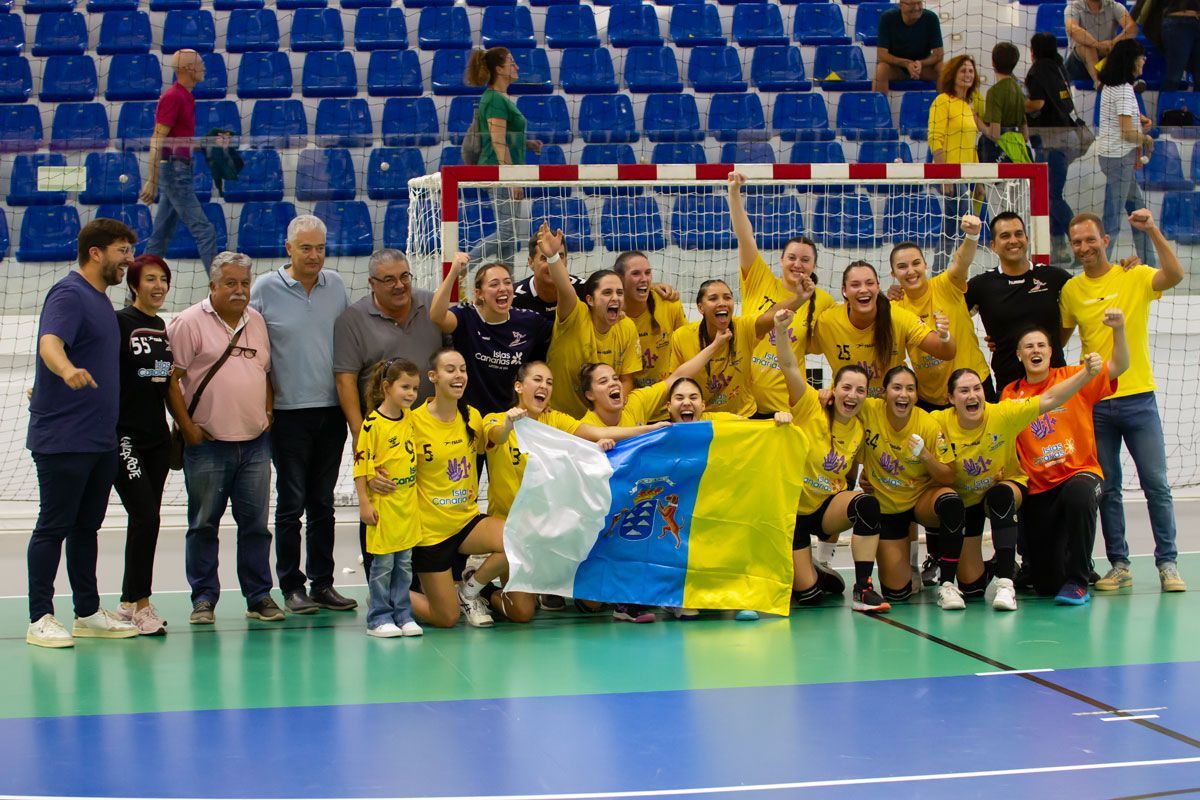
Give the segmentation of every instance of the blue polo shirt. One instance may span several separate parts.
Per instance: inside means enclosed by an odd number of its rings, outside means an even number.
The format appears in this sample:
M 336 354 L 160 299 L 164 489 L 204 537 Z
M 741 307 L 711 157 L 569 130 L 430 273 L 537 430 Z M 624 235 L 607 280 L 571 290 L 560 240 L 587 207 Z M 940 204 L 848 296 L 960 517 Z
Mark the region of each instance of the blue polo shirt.
M 266 323 L 271 346 L 271 375 L 274 392 L 274 408 L 281 410 L 334 407 L 338 405 L 333 369 L 333 333 L 336 320 L 349 305 L 348 294 L 339 273 L 322 269 L 311 292 L 306 292 L 302 284 L 290 276 L 286 266 L 257 278 L 251 289 L 251 306 L 261 313 Z

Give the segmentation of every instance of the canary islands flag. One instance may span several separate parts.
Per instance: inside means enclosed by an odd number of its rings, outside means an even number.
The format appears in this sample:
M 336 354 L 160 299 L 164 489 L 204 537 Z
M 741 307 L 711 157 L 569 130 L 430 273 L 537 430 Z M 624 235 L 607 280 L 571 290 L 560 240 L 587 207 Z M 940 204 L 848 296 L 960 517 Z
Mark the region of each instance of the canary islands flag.
M 791 425 L 735 420 L 679 424 L 622 442 L 608 454 L 586 441 L 524 418 L 515 424 L 519 448 L 528 455 L 523 480 L 505 525 L 505 549 L 510 565 L 509 590 L 553 594 L 597 601 L 705 609 L 749 609 L 788 615 L 793 571 L 791 548 L 794 517 L 801 486 L 797 465 L 802 463 L 803 435 Z

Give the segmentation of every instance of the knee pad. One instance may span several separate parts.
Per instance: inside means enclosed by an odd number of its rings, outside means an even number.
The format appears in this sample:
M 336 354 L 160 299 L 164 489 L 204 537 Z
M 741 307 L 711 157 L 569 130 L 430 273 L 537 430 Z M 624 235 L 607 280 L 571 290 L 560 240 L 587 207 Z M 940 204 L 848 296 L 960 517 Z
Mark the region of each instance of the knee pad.
M 956 493 L 944 493 L 934 501 L 934 511 L 939 521 L 942 532 L 952 534 L 961 531 L 964 523 L 965 513 L 965 506 L 960 496 Z
M 804 525 L 804 517 L 797 516 L 794 526 L 793 535 L 792 550 L 795 551 L 811 548 L 811 535 Z
M 857 494 L 850 502 L 848 506 L 848 517 L 853 523 L 853 533 L 859 535 L 879 535 L 881 526 L 881 509 L 878 499 L 871 494 Z
M 990 579 L 986 568 L 984 572 L 976 581 L 968 582 L 959 581 L 957 585 L 965 598 L 975 598 L 983 596 Z
M 994 486 L 984 494 L 984 504 L 991 524 L 994 547 L 1012 549 L 1017 546 L 1018 530 L 1018 517 L 1015 492 L 1011 485 L 1002 483 Z
M 909 599 L 913 594 L 913 587 L 911 580 L 899 589 L 894 589 L 882 584 L 880 589 L 882 597 L 890 602 L 897 602 Z

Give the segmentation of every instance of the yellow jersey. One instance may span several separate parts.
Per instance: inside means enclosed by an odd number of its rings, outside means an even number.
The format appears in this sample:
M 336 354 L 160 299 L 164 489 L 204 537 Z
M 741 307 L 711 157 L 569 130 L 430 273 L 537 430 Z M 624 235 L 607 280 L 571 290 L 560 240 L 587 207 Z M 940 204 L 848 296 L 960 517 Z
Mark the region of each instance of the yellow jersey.
M 985 404 L 984 417 L 980 425 L 972 429 L 961 428 L 954 408 L 936 411 L 932 415 L 943 432 L 947 445 L 955 461 L 954 487 L 967 507 L 978 504 L 989 489 L 998 482 L 1009 480 L 1024 486 L 1028 480 L 1020 465 L 1016 449 L 1017 438 L 1039 415 L 1039 399 L 1034 397 Z
M 625 405 L 620 414 L 619 427 L 633 427 L 647 425 L 653 420 L 665 419 L 669 388 L 665 381 L 661 381 L 651 386 L 634 390 L 627 396 Z M 606 426 L 593 409 L 589 411 L 579 419 L 581 423 L 601 427 Z
M 1142 265 L 1126 270 L 1115 264 L 1100 278 L 1091 278 L 1084 274 L 1075 275 L 1063 286 L 1060 296 L 1060 312 L 1063 327 L 1079 326 L 1083 353 L 1096 352 L 1107 361 L 1112 357 L 1112 329 L 1103 324 L 1105 309 L 1116 307 L 1124 311 L 1126 336 L 1130 353 L 1130 366 L 1120 377 L 1117 391 L 1111 396 L 1115 398 L 1155 391 L 1156 385 L 1151 364 L 1148 329 L 1150 304 L 1161 297 L 1161 292 L 1153 291 L 1152 282 L 1157 269 Z
M 528 456 L 519 450 L 516 432 L 511 430 L 506 440 L 498 445 L 490 444 L 490 438 L 487 453 L 487 461 L 489 484 L 488 515 L 506 518 L 520 486 Z M 535 421 L 574 435 L 582 423 L 571 417 L 548 408 L 538 416 Z M 483 420 L 483 434 L 486 439 L 492 430 L 505 424 L 506 412 L 488 414 Z
M 905 351 L 916 349 L 933 330 L 910 311 L 892 306 L 891 311 L 893 334 L 892 351 L 883 358 L 878 358 L 875 351 L 873 326 L 861 330 L 850 322 L 845 302 L 826 309 L 818 318 L 809 351 L 823 354 L 830 365 L 832 372 L 831 379 L 843 366 L 854 364 L 862 366 L 869 374 L 869 397 L 882 397 L 882 380 L 887 371 L 897 365 L 905 363 Z
M 802 515 L 814 513 L 828 497 L 846 490 L 848 473 L 852 468 L 864 437 L 864 428 L 857 416 L 847 423 L 833 422 L 819 402 L 816 390 L 808 390 L 792 407 L 793 423 L 804 435 L 807 444 L 802 469 L 803 490 L 798 503 L 797 514 Z
M 637 331 L 641 358 L 641 369 L 634 374 L 634 388 L 645 388 L 663 380 L 670 375 L 671 367 L 671 342 L 674 331 L 688 324 L 680 301 L 666 301 L 656 297 L 654 311 L 647 310 L 637 317 L 631 317 Z
M 948 361 L 940 360 L 917 347 L 909 346 L 908 357 L 917 376 L 918 395 L 923 401 L 940 406 L 948 405 L 948 380 L 951 373 L 960 368 L 971 368 L 984 380 L 991 374 L 988 364 L 979 346 L 974 324 L 965 301 L 965 285 L 960 289 L 946 272 L 930 278 L 923 297 L 913 300 L 907 296 L 893 305 L 915 314 L 930 330 L 934 328 L 934 311 L 942 312 L 948 318 L 951 336 L 956 345 L 956 356 Z
M 978 132 L 975 115 L 983 117 L 985 100 L 981 92 L 976 91 L 971 97 L 970 102 L 940 91 L 930 106 L 928 121 L 928 140 L 931 153 L 942 149 L 944 153 L 944 162 L 953 164 L 976 163 L 978 159 L 976 144 Z
M 912 434 L 920 435 L 940 463 L 949 463 L 953 458 L 940 428 L 931 415 L 919 408 L 913 408 L 905 426 L 900 430 L 894 429 L 888 420 L 885 403 L 881 400 L 868 397 L 859 415 L 865 428 L 861 458 L 865 472 L 884 513 L 899 513 L 912 509 L 921 495 L 933 482 L 922 460 L 909 454 L 908 440 Z
M 585 302 L 579 301 L 566 320 L 555 320 L 552 341 L 548 352 L 547 363 L 555 378 L 555 391 L 551 397 L 551 405 L 556 410 L 578 418 L 588 411 L 580 392 L 579 370 L 585 363 L 610 364 L 619 376 L 636 374 L 642 367 L 637 330 L 632 320 L 623 318 L 602 335 L 597 331 L 590 315 L 590 310 Z
M 486 444 L 481 417 L 475 407 L 469 407 L 469 423 L 465 424 L 458 413 L 449 423 L 443 423 L 431 414 L 426 403 L 415 409 L 411 414 L 417 462 L 417 489 L 423 534 L 419 544 L 424 546 L 438 544 L 459 531 L 478 514 L 478 476 L 476 472 L 476 455 L 485 452 Z M 473 443 L 468 436 L 468 425 L 474 436 Z
M 397 490 L 389 494 L 378 494 L 368 489 L 368 498 L 378 514 L 378 524 L 366 526 L 366 549 L 368 553 L 379 555 L 405 551 L 420 543 L 422 532 L 416 484 L 417 471 L 411 412 L 395 420 L 376 410 L 368 414 L 362 424 L 353 458 L 353 478 L 375 478 L 377 468 L 385 469 Z
M 727 411 L 751 417 L 757 410 L 752 388 L 752 367 L 753 353 L 758 341 L 755 330 L 755 316 L 739 316 L 732 319 L 733 339 L 714 356 L 705 367 L 704 373 L 697 376 L 707 407 L 713 411 Z M 703 348 L 699 336 L 701 321 L 682 327 L 673 334 L 672 370 L 699 354 Z

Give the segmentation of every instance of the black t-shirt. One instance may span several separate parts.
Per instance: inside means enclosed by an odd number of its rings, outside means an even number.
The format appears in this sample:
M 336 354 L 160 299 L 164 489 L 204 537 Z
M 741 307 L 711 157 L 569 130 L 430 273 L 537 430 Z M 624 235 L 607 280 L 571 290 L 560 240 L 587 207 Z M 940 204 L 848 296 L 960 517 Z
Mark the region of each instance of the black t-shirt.
M 453 336 L 454 347 L 466 358 L 469 378 L 464 398 L 483 415 L 509 409 L 513 406 L 513 384 L 517 371 L 522 364 L 537 360 L 545 360 L 553 326 L 544 316 L 532 311 L 514 308 L 506 322 L 495 324 L 486 323 L 475 306 L 459 306 L 449 309 L 458 321 Z
M 1028 328 L 1036 325 L 1045 328 L 1050 335 L 1053 350 L 1051 366 L 1058 367 L 1067 365 L 1059 338 L 1061 323 L 1059 300 L 1061 289 L 1071 275 L 1059 267 L 1036 265 L 1021 276 L 1006 275 L 997 267 L 968 280 L 966 299 L 968 307 L 979 312 L 985 331 L 996 345 L 991 360 L 997 390 L 1024 376 L 1024 370 L 1016 355 L 1017 340 Z
M 1039 111 L 1028 115 L 1028 122 L 1031 127 L 1066 127 L 1073 126 L 1074 107 L 1064 68 L 1061 62 L 1055 59 L 1040 59 L 1033 64 L 1028 71 L 1025 82 L 1029 99 L 1043 101 L 1044 105 Z
M 172 365 L 172 354 L 166 331 L 165 321 L 160 317 L 147 315 L 132 305 L 116 312 L 120 333 L 120 406 L 117 427 L 118 435 L 131 435 L 138 443 L 149 446 L 165 442 L 170 437 L 165 412 L 165 403 Z
M 537 312 L 553 321 L 556 309 L 556 304 L 548 304 L 538 296 L 533 286 L 533 275 L 514 284 L 514 290 L 513 307 Z M 569 275 L 570 279 L 580 300 L 584 299 L 583 288 L 586 280 L 574 275 Z

